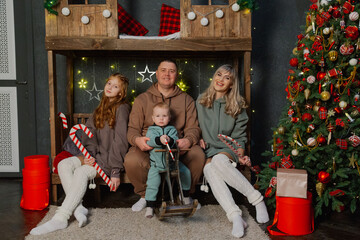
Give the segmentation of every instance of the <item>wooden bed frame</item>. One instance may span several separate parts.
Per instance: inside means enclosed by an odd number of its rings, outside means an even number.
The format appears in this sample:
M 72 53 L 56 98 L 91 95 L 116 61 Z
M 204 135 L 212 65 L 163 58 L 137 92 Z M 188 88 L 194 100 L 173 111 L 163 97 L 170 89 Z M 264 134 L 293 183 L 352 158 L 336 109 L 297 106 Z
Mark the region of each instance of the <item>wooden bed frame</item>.
M 205 27 L 200 25 L 200 16 L 191 22 L 187 17 L 188 11 L 209 12 L 219 7 L 210 3 L 208 6 L 199 6 L 191 5 L 191 0 L 180 0 L 181 26 L 181 39 L 172 40 L 118 39 L 117 16 L 117 0 L 107 0 L 107 4 L 99 6 L 92 4 L 88 6 L 86 0 L 84 5 L 68 5 L 66 0 L 60 0 L 60 4 L 55 9 L 60 15 L 49 14 L 45 9 L 46 36 L 45 41 L 45 47 L 47 51 L 48 61 L 50 128 L 51 154 L 52 160 L 61 150 L 63 141 L 66 134 L 62 133 L 61 121 L 57 115 L 58 111 L 57 102 L 56 54 L 66 55 L 67 100 L 67 117 L 72 121 L 69 126 L 80 121 L 84 123 L 89 114 L 74 113 L 73 95 L 74 73 L 73 66 L 74 58 L 88 56 L 115 56 L 120 58 L 139 57 L 143 58 L 156 56 L 161 57 L 171 56 L 175 58 L 217 58 L 222 57 L 231 58 L 234 69 L 242 69 L 241 75 L 243 79 L 243 95 L 250 106 L 251 58 L 252 43 L 251 34 L 251 14 L 244 11 L 234 12 L 229 8 L 224 9 L 224 19 L 216 19 L 214 14 L 209 15 L 209 25 Z M 82 14 L 90 12 L 100 12 L 104 9 L 111 10 L 111 19 L 99 18 L 90 15 L 90 23 L 86 25 L 79 22 Z M 57 202 L 57 185 L 61 183 L 57 175 L 52 174 L 52 201 Z M 68 7 L 72 13 L 68 16 L 64 16 L 60 13 L 63 7 Z M 125 174 L 120 182 L 129 182 Z M 250 107 L 247 114 L 251 116 Z M 247 149 L 249 154 L 250 148 L 248 143 Z M 249 178 L 250 174 L 248 170 L 246 176 Z M 250 140 L 250 131 L 248 135 Z

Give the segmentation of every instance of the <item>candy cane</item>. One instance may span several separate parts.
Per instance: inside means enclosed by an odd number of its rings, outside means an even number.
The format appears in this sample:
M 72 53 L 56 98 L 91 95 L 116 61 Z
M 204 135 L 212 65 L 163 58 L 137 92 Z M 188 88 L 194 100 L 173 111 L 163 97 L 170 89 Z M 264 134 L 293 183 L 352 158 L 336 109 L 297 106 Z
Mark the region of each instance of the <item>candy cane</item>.
M 86 158 L 90 158 L 91 156 L 89 153 L 76 136 L 75 134 L 77 130 L 83 130 L 90 139 L 91 137 L 92 139 L 93 135 L 89 129 L 83 124 L 78 124 L 74 126 L 71 129 L 69 134 L 72 140 L 79 149 L 83 154 Z M 112 183 L 110 179 L 104 172 L 96 162 L 95 162 L 93 166 L 100 175 L 102 178 L 111 189 Z
M 165 141 L 166 145 L 173 160 L 174 162 L 175 160 L 175 159 L 170 147 L 167 141 Z
M 65 115 L 66 114 L 64 114 L 61 112 L 59 112 L 58 115 L 62 120 L 63 128 L 66 129 L 68 128 L 67 119 Z
M 237 141 L 230 137 L 222 134 L 218 134 L 218 138 L 230 148 L 234 153 L 240 157 L 240 161 L 243 157 L 246 159 L 242 162 L 242 160 L 241 163 L 249 167 L 252 171 L 256 172 L 256 168 L 255 170 L 251 165 L 251 162 L 249 157 L 248 156 L 241 156 L 236 150 L 229 142 L 230 141 L 235 144 L 238 148 L 242 147 Z

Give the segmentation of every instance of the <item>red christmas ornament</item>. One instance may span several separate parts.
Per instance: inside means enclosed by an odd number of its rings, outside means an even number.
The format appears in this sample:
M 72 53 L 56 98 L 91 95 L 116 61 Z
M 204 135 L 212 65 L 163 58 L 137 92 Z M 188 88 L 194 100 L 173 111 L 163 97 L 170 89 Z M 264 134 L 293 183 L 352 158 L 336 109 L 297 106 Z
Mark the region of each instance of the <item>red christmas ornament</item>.
M 297 117 L 292 117 L 291 120 L 291 122 L 296 123 L 298 122 L 299 118 Z
M 341 12 L 339 10 L 335 10 L 335 6 L 334 8 L 334 12 L 333 10 L 332 16 L 335 18 L 339 18 L 341 16 Z
M 271 196 L 272 191 L 272 187 L 268 187 L 265 193 L 265 197 L 267 198 Z
M 350 2 L 345 2 L 343 6 L 343 12 L 346 14 L 348 14 L 354 10 L 354 6 L 351 5 Z
M 318 174 L 318 179 L 320 182 L 325 184 L 330 182 L 331 177 L 329 173 L 324 171 L 320 171 Z
M 326 76 L 326 72 L 318 72 L 316 77 L 318 81 L 320 81 Z
M 318 111 L 319 117 L 319 118 L 323 120 L 327 118 L 327 111 L 326 107 L 320 107 Z
M 313 118 L 311 114 L 309 113 L 304 113 L 302 116 L 302 121 L 305 121 L 303 122 L 307 121 L 311 121 Z
M 321 145 L 326 143 L 326 138 L 325 137 L 321 135 L 321 136 L 318 137 L 317 140 L 318 143 L 321 144 Z
M 292 60 L 291 58 L 289 62 L 292 67 L 297 67 L 298 65 L 298 59 L 296 58 L 292 58 Z
M 357 27 L 355 26 L 348 26 L 345 30 L 345 37 L 347 38 L 351 38 L 353 40 L 357 39 L 359 35 L 359 32 Z
M 355 48 L 351 45 L 348 45 L 344 44 L 342 45 L 341 45 L 340 49 L 340 53 L 343 55 L 349 55 L 353 53 L 354 49 Z

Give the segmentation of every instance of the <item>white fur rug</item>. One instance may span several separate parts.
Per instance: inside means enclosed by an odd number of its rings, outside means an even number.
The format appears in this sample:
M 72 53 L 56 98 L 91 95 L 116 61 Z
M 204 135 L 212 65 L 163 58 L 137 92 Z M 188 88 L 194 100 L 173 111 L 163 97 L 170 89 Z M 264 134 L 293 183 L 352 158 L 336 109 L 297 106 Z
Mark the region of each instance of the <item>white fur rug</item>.
M 90 209 L 88 223 L 85 227 L 79 228 L 77 222 L 74 218 L 70 219 L 69 225 L 66 229 L 39 236 L 28 235 L 25 239 L 28 240 L 49 239 L 53 240 L 60 239 L 115 239 L 135 239 L 158 240 L 162 239 L 166 240 L 170 239 L 174 240 L 179 239 L 204 239 L 208 240 L 213 239 L 237 239 L 231 235 L 232 225 L 228 220 L 225 213 L 219 205 L 205 205 L 190 218 L 177 217 L 167 218 L 163 221 L 160 221 L 155 217 L 148 219 L 144 217 L 144 211 L 134 213 L 130 208 L 100 208 Z M 243 212 L 243 218 L 249 226 L 245 231 L 245 236 L 241 239 L 250 240 L 259 240 L 270 239 L 249 214 L 245 206 L 240 206 Z M 57 206 L 50 206 L 50 210 L 41 222 L 41 224 L 49 220 L 54 214 Z

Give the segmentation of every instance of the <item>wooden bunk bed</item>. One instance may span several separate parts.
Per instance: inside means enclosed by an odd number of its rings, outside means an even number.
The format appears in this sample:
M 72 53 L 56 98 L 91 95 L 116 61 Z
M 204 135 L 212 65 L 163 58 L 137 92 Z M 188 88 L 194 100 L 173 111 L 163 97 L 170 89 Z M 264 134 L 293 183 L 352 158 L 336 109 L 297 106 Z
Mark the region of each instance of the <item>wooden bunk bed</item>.
M 186 15 L 191 11 L 198 12 L 211 12 L 221 6 L 213 5 L 199 5 L 191 5 L 191 0 L 180 0 L 181 38 L 176 40 L 142 39 L 119 39 L 119 32 L 117 22 L 117 0 L 106 0 L 106 4 L 87 4 L 88 0 L 84 0 L 86 4 L 78 5 L 69 5 L 67 0 L 60 0 L 55 9 L 60 14 L 54 15 L 45 10 L 45 22 L 46 28 L 45 47 L 47 51 L 48 61 L 49 99 L 51 154 L 52 160 L 60 151 L 67 132 L 62 131 L 61 120 L 57 115 L 58 111 L 57 102 L 56 58 L 57 54 L 66 56 L 66 69 L 67 87 L 66 92 L 67 110 L 66 114 L 69 120 L 69 126 L 85 121 L 89 114 L 79 113 L 74 113 L 73 94 L 73 88 L 74 72 L 73 68 L 74 58 L 86 56 L 98 56 L 137 57 L 166 56 L 170 55 L 175 58 L 224 57 L 232 59 L 233 65 L 236 69 L 242 69 L 241 73 L 243 81 L 243 94 L 248 104 L 250 104 L 251 58 L 252 43 L 251 36 L 251 14 L 244 11 L 234 12 L 231 7 L 223 8 L 224 17 L 220 19 L 216 18 L 214 13 L 208 16 L 209 22 L 208 26 L 201 26 L 199 17 L 191 22 Z M 83 24 L 80 20 L 85 13 L 100 13 L 108 9 L 111 13 L 110 18 L 105 18 L 100 14 L 89 16 L 90 24 Z M 57 185 L 61 183 L 57 174 L 52 174 L 52 200 L 57 203 Z M 61 14 L 63 8 L 68 8 L 71 15 L 65 16 Z M 121 182 L 129 182 L 125 173 L 122 177 Z M 249 177 L 249 170 L 247 176 Z

